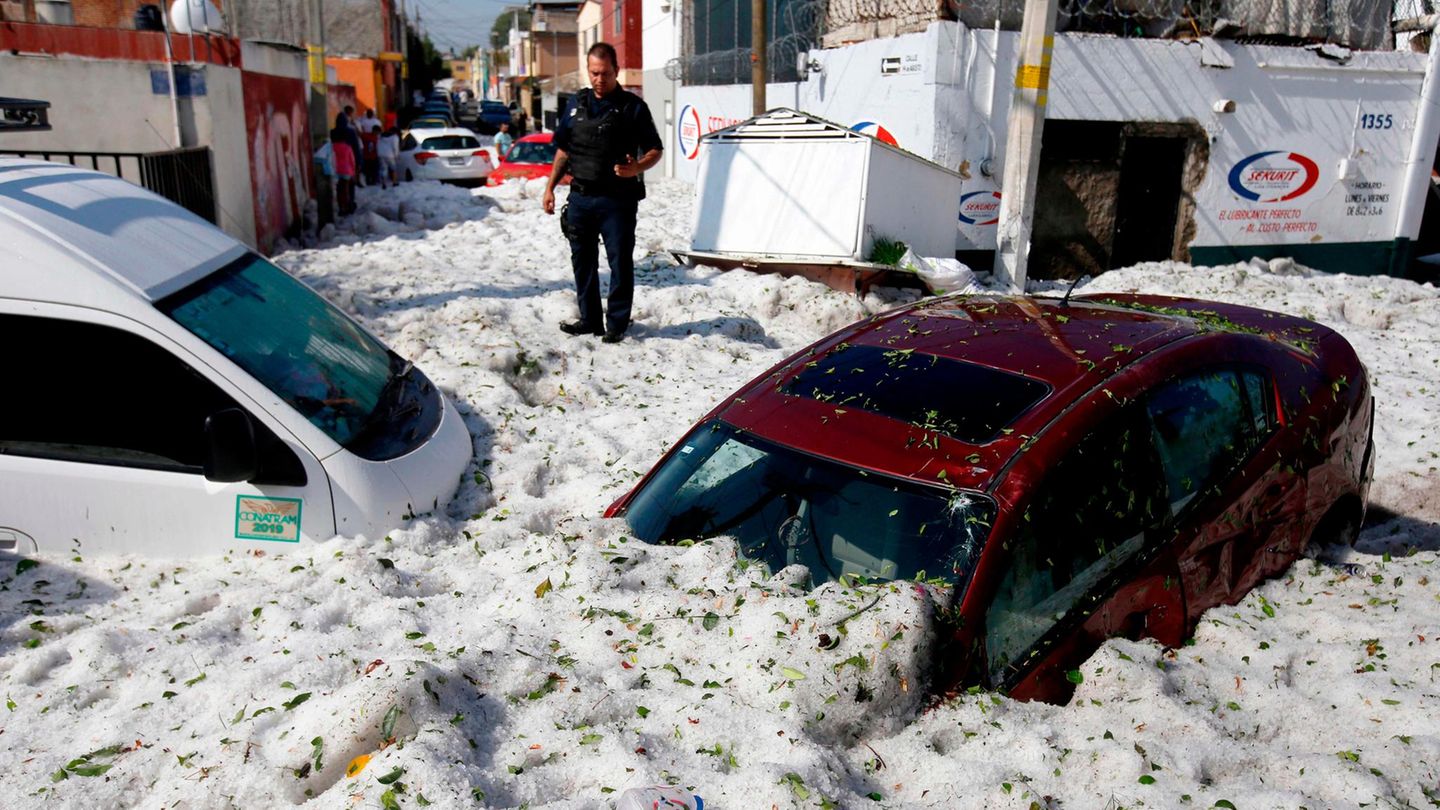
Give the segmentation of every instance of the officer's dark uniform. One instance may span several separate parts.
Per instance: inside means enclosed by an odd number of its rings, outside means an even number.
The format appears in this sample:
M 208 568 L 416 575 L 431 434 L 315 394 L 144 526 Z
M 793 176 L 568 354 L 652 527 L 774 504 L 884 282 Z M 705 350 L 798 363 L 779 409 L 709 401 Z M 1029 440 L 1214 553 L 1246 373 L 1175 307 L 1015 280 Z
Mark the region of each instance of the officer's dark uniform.
M 629 325 L 633 295 L 633 261 L 637 204 L 645 195 L 643 177 L 623 178 L 615 175 L 615 168 L 628 154 L 633 160 L 662 145 L 647 104 L 637 96 L 619 87 L 599 99 L 589 87 L 577 93 L 556 128 L 554 143 L 569 155 L 568 169 L 572 177 L 568 202 L 568 228 L 581 322 L 593 333 L 622 334 Z M 602 313 L 599 286 L 597 237 L 603 237 L 611 273 L 607 312 Z

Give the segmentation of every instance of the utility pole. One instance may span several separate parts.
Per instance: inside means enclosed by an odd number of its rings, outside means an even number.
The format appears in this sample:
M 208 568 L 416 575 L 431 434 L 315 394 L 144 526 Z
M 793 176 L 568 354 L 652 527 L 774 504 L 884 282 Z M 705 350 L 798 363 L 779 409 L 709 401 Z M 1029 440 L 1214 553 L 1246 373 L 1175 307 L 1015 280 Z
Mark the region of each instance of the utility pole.
M 328 140 L 328 95 L 324 40 L 323 0 L 308 0 L 307 40 L 306 47 L 308 59 L 309 87 L 309 111 L 312 153 L 320 149 Z M 317 176 L 313 185 L 317 192 L 318 222 L 320 226 L 334 221 L 332 188 L 327 177 Z
M 1013 290 L 1023 293 L 1026 281 L 1038 175 L 1038 168 L 1044 125 L 1058 0 L 1027 0 L 1023 19 L 1013 97 L 1008 116 L 1007 137 L 994 269 L 996 278 L 1007 282 Z
M 752 114 L 758 116 L 766 112 L 766 84 L 768 73 L 767 57 L 766 0 L 751 0 L 752 30 Z
M 405 0 L 400 0 L 399 4 L 400 26 L 399 46 L 397 50 L 401 53 L 399 89 L 401 102 L 397 105 L 397 120 L 398 112 L 410 105 L 410 93 L 408 71 L 408 51 L 409 31 L 408 18 L 405 8 Z
M 1398 250 L 1394 251 L 1389 274 L 1400 276 L 1409 270 L 1407 264 L 1413 247 L 1411 234 L 1419 235 L 1429 190 L 1433 188 L 1429 169 L 1433 161 L 1440 124 L 1440 15 L 1431 15 L 1415 20 L 1404 21 L 1395 25 L 1395 31 L 1420 30 L 1429 33 L 1427 68 L 1422 83 L 1419 108 L 1404 169 L 1399 208 L 1395 224 L 1395 234 Z
M 328 138 L 328 98 L 325 47 L 323 0 L 308 0 L 307 45 L 310 93 L 309 112 L 311 121 L 312 151 L 319 149 Z

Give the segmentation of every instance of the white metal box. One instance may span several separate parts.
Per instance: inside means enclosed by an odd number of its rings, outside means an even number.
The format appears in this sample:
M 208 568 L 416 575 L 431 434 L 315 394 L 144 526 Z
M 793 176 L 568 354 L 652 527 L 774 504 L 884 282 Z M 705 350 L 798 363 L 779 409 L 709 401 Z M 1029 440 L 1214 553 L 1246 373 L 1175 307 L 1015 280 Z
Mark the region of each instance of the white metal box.
M 767 261 L 842 264 L 869 262 L 876 239 L 900 241 L 922 256 L 950 257 L 955 250 L 961 181 L 959 174 L 859 132 L 784 107 L 703 137 L 700 146 L 696 212 L 690 252 L 763 262 Z

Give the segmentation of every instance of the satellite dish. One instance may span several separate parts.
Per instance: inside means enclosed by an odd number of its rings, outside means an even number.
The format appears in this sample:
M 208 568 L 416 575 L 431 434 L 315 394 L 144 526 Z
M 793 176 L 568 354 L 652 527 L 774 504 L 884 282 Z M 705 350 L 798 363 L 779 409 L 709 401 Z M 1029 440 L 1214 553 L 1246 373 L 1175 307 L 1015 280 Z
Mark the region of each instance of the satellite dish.
M 181 34 L 202 33 L 224 33 L 224 22 L 221 13 L 211 0 L 174 0 L 169 10 L 170 31 Z

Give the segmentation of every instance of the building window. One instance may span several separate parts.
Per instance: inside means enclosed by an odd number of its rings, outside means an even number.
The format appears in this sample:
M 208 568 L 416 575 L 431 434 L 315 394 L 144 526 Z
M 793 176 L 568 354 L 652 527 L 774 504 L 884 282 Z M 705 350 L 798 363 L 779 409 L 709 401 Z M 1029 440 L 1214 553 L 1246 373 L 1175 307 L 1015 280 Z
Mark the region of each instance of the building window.
M 618 36 L 622 33 L 623 29 L 624 5 L 622 0 L 615 0 L 613 12 L 614 24 L 613 33 Z

